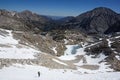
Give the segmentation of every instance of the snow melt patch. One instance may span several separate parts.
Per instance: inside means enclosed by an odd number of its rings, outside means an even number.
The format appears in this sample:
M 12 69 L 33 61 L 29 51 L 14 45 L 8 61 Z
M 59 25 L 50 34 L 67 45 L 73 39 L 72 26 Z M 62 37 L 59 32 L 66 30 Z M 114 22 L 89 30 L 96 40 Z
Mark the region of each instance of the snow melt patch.
M 56 59 L 51 59 L 54 61 L 60 64 L 67 66 L 67 64 Z
M 66 45 L 67 49 L 64 54 L 65 55 L 74 55 L 76 53 L 76 49 L 80 48 L 79 47 L 79 45 Z
M 67 48 L 65 51 L 63 56 L 58 57 L 59 59 L 64 60 L 72 60 L 76 59 L 76 55 L 78 55 L 76 53 L 78 48 L 79 50 L 80 46 L 78 45 L 66 45 L 66 49 Z

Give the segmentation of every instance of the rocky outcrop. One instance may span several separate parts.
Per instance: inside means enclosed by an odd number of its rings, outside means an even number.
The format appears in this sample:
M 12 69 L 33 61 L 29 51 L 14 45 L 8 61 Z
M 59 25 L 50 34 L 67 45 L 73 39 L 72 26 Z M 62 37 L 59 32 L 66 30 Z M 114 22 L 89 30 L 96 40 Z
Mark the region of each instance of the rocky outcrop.
M 110 67 L 117 71 L 120 71 L 120 45 L 119 47 L 120 43 L 120 34 L 116 34 L 116 36 L 114 33 L 114 36 L 108 37 L 103 38 L 103 39 L 98 42 L 94 43 L 92 43 L 92 45 L 86 47 L 85 50 L 87 55 L 94 55 L 94 59 L 95 58 L 100 54 L 102 53 L 103 54 L 107 56 L 106 60 L 105 58 L 106 62 L 107 62 L 112 66 Z

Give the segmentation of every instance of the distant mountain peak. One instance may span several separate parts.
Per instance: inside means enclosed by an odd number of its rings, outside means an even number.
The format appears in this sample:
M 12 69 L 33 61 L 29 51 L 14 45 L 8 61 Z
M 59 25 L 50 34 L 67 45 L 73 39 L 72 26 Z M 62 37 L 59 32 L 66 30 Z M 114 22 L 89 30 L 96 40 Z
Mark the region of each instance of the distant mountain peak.
M 96 8 L 92 9 L 94 10 L 112 10 L 110 8 L 104 7 L 98 7 Z
M 103 33 L 107 34 L 111 33 L 118 32 L 120 31 L 120 18 L 119 14 L 108 8 L 104 7 L 98 7 L 94 9 L 86 12 L 82 14 L 78 15 L 80 16 L 75 17 L 75 19 L 69 20 L 67 24 L 66 22 L 65 25 L 68 29 L 69 26 L 69 29 L 78 29 L 76 30 L 80 29 L 80 30 L 85 32 L 88 33 L 93 33 L 97 34 L 95 33 L 101 34 L 105 34 Z
M 27 14 L 33 14 L 33 12 L 28 10 L 25 10 L 20 13 Z
M 103 7 L 98 7 L 94 9 L 90 12 L 102 13 L 109 14 L 115 14 L 117 12 L 115 12 L 109 8 Z
M 89 15 L 93 16 L 97 16 L 103 14 L 112 15 L 116 15 L 117 13 L 111 9 L 110 8 L 102 7 L 98 7 L 96 8 L 95 8 L 91 10 L 79 15 L 80 17 L 82 15 L 91 16 Z

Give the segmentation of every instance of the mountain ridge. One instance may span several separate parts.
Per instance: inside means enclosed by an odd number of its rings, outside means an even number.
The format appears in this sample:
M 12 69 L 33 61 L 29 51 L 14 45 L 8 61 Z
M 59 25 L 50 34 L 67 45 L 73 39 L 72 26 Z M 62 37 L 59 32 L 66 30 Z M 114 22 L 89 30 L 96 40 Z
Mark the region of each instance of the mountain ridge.
M 32 80 L 37 79 L 36 74 L 36 71 L 41 73 L 41 75 L 37 75 L 40 78 L 44 80 L 48 80 L 48 76 L 50 80 L 57 80 L 55 79 L 59 78 L 63 80 L 66 79 L 70 79 L 70 74 L 72 80 L 88 80 L 88 76 L 87 78 L 86 75 L 90 76 L 90 80 L 97 79 L 101 80 L 106 79 L 110 80 L 113 79 L 120 79 L 119 75 L 120 73 L 120 34 L 119 30 L 120 26 L 119 19 L 120 21 L 119 15 L 113 11 L 107 8 L 100 7 L 87 12 L 75 17 L 68 17 L 58 20 L 54 20 L 42 15 L 37 14 L 27 10 L 22 12 L 17 12 L 4 10 L 0 10 L 0 70 L 0 76 L 4 79 L 11 77 L 11 80 L 13 80 L 22 77 L 28 79 L 28 78 Z M 16 78 L 8 75 L 12 72 L 15 76 L 18 75 Z M 114 73 L 111 77 L 110 77 L 109 73 Z M 22 73 L 25 73 L 26 75 L 21 76 Z M 58 74 L 57 77 L 53 75 L 57 74 Z M 17 69 L 18 71 L 19 74 L 17 74 Z M 29 76 L 29 73 L 33 73 L 31 74 Z M 6 75 L 3 77 L 4 73 Z M 102 77 L 100 76 L 105 75 Z M 6 69 L 11 69 L 9 70 Z
M 81 14 L 79 16 L 75 17 L 76 18 L 72 20 L 67 22 L 68 23 L 63 24 L 63 27 L 70 29 L 80 29 L 78 30 L 83 31 L 89 34 L 90 33 L 103 34 L 107 34 L 111 33 L 118 32 L 120 31 L 119 26 L 120 28 L 120 22 L 119 24 L 120 18 L 119 14 L 115 12 L 108 8 L 103 7 L 99 7 L 94 9 Z M 113 31 L 110 31 L 112 27 Z M 115 29 L 116 26 L 118 29 Z
M 60 30 L 69 30 L 74 29 L 81 32 L 81 31 L 86 33 L 89 34 L 109 34 L 113 33 L 118 32 L 120 31 L 120 14 L 119 14 L 108 8 L 104 7 L 99 7 L 94 9 L 81 14 L 75 17 L 65 17 L 58 20 L 55 20 L 51 19 L 46 16 L 37 14 L 35 13 L 30 12 L 32 11 L 26 10 L 21 12 L 11 11 L 4 10 L 0 10 L 0 22 L 1 20 L 0 25 L 1 23 L 0 27 L 5 28 L 10 28 L 14 30 L 31 30 L 37 32 L 43 31 Z M 9 27 L 12 26 L 14 27 Z M 20 26 L 22 27 L 19 27 Z

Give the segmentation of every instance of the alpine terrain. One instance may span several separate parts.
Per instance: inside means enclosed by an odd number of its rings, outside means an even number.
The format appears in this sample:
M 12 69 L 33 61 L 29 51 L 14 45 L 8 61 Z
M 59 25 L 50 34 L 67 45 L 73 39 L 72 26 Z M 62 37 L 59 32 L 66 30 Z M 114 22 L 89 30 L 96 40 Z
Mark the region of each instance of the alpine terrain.
M 27 10 L 20 12 L 4 10 L 5 9 L 0 9 L 0 80 L 120 80 L 120 24 L 120 14 L 115 12 L 112 10 L 108 8 L 104 7 L 99 7 L 81 14 L 75 17 L 71 16 L 66 17 L 62 18 L 46 16 L 37 14 Z

